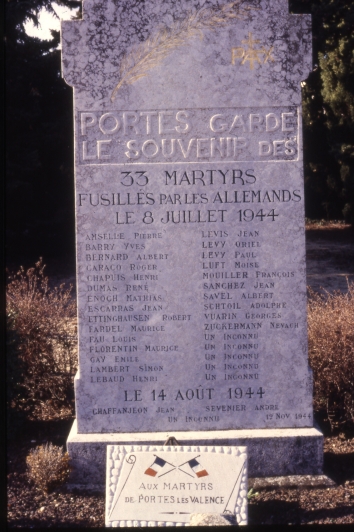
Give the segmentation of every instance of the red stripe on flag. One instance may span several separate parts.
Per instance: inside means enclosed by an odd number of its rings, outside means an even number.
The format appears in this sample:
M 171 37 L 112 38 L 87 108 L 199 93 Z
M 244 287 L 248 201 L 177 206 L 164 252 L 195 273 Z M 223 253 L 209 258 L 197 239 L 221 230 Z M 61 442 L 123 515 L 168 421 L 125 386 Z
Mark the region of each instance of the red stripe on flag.
M 148 468 L 145 472 L 145 474 L 153 477 L 156 476 L 157 472 L 158 471 L 153 470 L 152 468 Z
M 198 478 L 206 476 L 208 476 L 208 472 L 206 470 L 202 470 L 202 471 L 196 473 L 196 474 Z

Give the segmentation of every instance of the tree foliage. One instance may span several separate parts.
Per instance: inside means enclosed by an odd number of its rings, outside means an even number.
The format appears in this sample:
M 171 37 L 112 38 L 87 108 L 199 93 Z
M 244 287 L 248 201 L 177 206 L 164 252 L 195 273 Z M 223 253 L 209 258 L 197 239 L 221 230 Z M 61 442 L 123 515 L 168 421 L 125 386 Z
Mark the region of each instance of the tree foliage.
M 60 40 L 59 32 L 52 32 L 52 40 L 48 41 L 30 37 L 26 34 L 24 24 L 31 19 L 38 26 L 38 14 L 42 8 L 52 11 L 52 0 L 8 0 L 6 4 L 6 67 L 7 77 L 6 84 L 7 184 L 7 213 L 6 211 L 8 253 L 13 256 L 37 255 L 52 249 L 60 254 L 73 244 L 74 209 L 73 204 L 72 91 L 60 77 L 60 52 L 57 48 Z M 59 0 L 58 4 L 79 6 L 78 2 L 71 3 L 67 0 Z
M 354 2 L 341 0 L 290 0 L 290 6 L 293 13 L 311 13 L 313 22 L 314 69 L 304 86 L 303 94 L 304 116 L 304 141 L 306 208 L 307 216 L 315 218 L 324 217 L 331 219 L 344 217 L 349 223 L 354 223 L 354 31 Z

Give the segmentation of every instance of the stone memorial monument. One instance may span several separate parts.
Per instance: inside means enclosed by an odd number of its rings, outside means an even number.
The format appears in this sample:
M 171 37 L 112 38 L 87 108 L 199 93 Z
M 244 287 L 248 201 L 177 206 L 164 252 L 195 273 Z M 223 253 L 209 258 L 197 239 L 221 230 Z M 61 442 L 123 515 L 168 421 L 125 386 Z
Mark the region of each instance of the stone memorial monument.
M 182 445 L 248 445 L 249 476 L 317 474 L 322 472 L 322 436 L 313 426 L 311 370 L 308 365 L 306 309 L 304 206 L 301 107 L 301 83 L 311 71 L 311 15 L 290 15 L 287 0 L 84 0 L 82 20 L 62 22 L 62 68 L 65 81 L 74 88 L 77 279 L 79 339 L 79 370 L 75 380 L 76 419 L 67 443 L 74 468 L 73 483 L 104 485 L 106 445 L 162 445 L 168 436 L 175 436 Z

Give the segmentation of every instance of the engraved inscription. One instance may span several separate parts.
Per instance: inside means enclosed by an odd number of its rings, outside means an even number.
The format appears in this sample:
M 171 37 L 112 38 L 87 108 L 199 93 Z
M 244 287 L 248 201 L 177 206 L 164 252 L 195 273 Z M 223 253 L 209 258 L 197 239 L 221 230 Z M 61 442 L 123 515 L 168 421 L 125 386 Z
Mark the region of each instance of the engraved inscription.
M 147 164 L 156 163 L 189 162 L 277 160 L 291 161 L 298 159 L 298 108 L 286 107 L 252 108 L 186 109 L 151 111 L 113 111 L 109 112 L 87 111 L 77 114 L 80 124 L 78 146 L 79 162 L 84 165 L 111 164 L 121 164 L 128 162 L 133 165 L 143 162 Z M 123 171 L 119 181 L 125 187 L 137 186 L 146 187 L 149 179 L 145 170 Z M 118 194 L 116 204 L 132 204 L 129 196 L 123 194 L 121 199 Z M 149 197 L 143 195 L 133 201 L 149 204 Z

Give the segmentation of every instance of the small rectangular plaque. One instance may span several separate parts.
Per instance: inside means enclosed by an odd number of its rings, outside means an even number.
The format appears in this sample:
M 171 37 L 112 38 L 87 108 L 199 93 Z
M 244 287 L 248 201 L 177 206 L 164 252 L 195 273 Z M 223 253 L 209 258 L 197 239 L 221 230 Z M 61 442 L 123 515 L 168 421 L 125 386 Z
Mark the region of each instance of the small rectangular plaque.
M 106 509 L 106 526 L 112 527 L 133 526 L 188 526 L 191 513 L 207 514 L 212 513 L 235 517 L 239 525 L 247 525 L 247 447 L 205 447 L 127 446 L 109 445 L 107 450 Z

